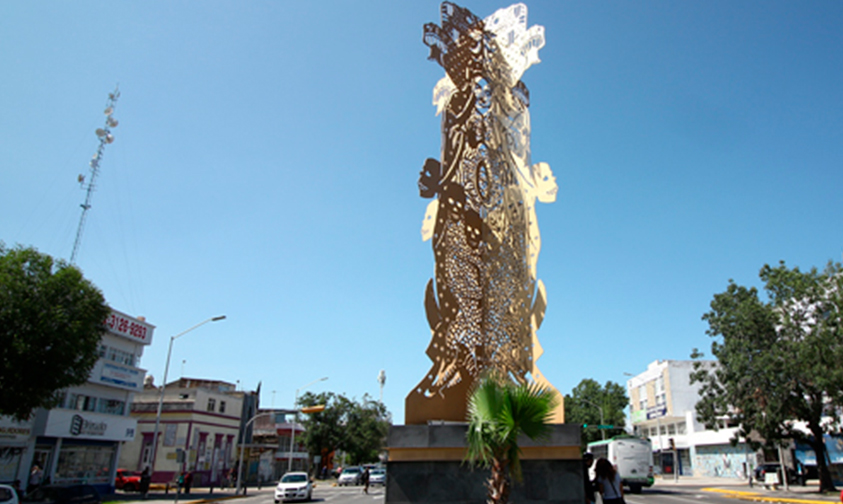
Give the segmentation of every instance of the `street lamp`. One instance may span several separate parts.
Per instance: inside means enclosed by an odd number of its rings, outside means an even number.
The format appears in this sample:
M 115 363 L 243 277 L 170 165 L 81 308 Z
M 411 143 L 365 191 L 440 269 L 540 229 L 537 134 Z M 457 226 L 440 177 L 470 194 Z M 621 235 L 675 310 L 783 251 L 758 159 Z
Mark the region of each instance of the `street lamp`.
M 157 453 L 157 442 L 164 397 L 164 389 L 166 383 L 173 344 L 174 340 L 199 327 L 209 322 L 214 322 L 225 319 L 225 315 L 213 317 L 203 321 L 184 331 L 176 335 L 171 337 L 165 367 L 164 377 L 160 388 L 159 399 L 157 409 L 155 425 L 153 437 L 151 463 L 152 473 L 155 473 L 155 461 Z
M 292 472 L 292 466 L 293 448 L 295 436 L 298 411 L 298 409 L 296 409 L 292 425 L 291 434 L 289 455 L 288 464 L 288 472 Z M 328 377 L 322 377 L 324 378 L 317 379 L 298 389 L 296 389 L 294 402 L 293 406 L 296 408 L 298 397 L 298 393 L 303 390 L 312 385 L 318 382 L 324 381 L 328 379 Z
M 589 400 L 582 398 L 578 399 L 582 402 L 587 403 L 597 408 L 599 412 L 600 416 L 600 422 L 601 426 L 605 425 L 603 411 L 602 407 Z M 601 432 L 601 436 L 604 441 L 606 438 L 605 429 L 603 428 L 599 428 Z
M 250 425 L 258 418 L 266 416 L 277 415 L 278 411 L 273 410 L 273 411 L 256 414 L 246 423 L 243 430 L 244 434 L 243 442 L 240 445 L 240 456 L 238 465 L 237 484 L 235 495 L 238 495 L 242 486 L 242 468 L 244 456 L 245 440 L 245 435 Z

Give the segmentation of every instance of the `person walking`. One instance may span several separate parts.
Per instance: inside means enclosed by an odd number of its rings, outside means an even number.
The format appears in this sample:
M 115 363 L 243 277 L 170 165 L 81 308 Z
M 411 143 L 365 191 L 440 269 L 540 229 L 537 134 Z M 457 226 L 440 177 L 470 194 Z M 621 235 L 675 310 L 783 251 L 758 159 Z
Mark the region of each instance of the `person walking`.
M 596 463 L 596 482 L 604 504 L 625 504 L 621 480 L 620 476 L 615 469 L 611 462 L 604 458 L 599 458 Z
M 595 483 L 591 478 L 590 471 L 594 461 L 593 453 L 587 452 L 583 456 L 583 479 L 585 499 L 586 504 L 595 504 Z
M 368 494 L 370 476 L 369 469 L 364 467 L 364 470 L 361 477 L 362 482 L 363 486 L 363 493 Z
M 150 469 L 147 465 L 142 472 L 140 479 L 139 489 L 143 499 L 146 501 L 149 490 L 151 480 Z
M 184 477 L 184 493 L 186 494 L 190 494 L 190 492 L 193 480 L 193 475 L 191 471 L 187 471 L 187 472 Z
M 33 490 L 41 485 L 43 477 L 43 471 L 40 466 L 36 463 L 32 468 L 29 478 L 28 483 L 27 490 L 27 494 L 33 491 Z

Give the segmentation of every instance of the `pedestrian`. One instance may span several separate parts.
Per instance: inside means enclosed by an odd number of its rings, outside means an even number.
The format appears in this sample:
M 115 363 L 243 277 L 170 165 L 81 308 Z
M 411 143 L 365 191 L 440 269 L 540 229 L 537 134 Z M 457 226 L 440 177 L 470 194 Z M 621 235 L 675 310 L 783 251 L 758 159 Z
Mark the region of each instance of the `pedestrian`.
M 140 487 L 139 489 L 143 499 L 147 499 L 147 495 L 149 491 L 150 482 L 151 482 L 150 468 L 147 465 L 142 472 L 140 479 Z
M 594 462 L 593 453 L 587 452 L 583 456 L 583 479 L 585 498 L 586 504 L 595 504 L 595 484 L 590 475 L 591 468 Z
M 611 463 L 606 458 L 599 458 L 596 463 L 596 480 L 598 488 L 603 500 L 604 504 L 625 504 L 621 480 L 620 476 Z
M 362 472 L 361 479 L 364 488 L 363 489 L 363 493 L 368 494 L 370 476 L 368 468 L 364 467 L 363 474 Z
M 190 492 L 193 480 L 193 475 L 191 471 L 187 471 L 187 472 L 184 477 L 184 484 L 185 494 L 190 494 Z
M 177 493 L 181 493 L 185 480 L 185 478 L 184 473 L 179 473 L 179 474 L 176 481 L 177 487 Z
M 41 485 L 43 477 L 43 471 L 37 463 L 33 465 L 29 478 L 27 489 L 27 494 L 33 491 L 33 490 Z

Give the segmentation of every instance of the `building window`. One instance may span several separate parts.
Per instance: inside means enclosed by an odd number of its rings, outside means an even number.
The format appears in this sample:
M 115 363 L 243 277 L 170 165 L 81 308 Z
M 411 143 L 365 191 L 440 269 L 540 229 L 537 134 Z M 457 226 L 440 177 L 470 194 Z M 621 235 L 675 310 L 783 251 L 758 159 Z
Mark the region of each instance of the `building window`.
M 665 424 L 660 426 L 660 431 L 662 435 L 666 435 L 667 433 Z
M 123 415 L 125 411 L 125 403 L 124 401 L 109 399 L 99 399 L 99 412 L 107 414 L 118 415 Z
M 657 427 L 654 427 L 650 429 L 650 436 L 652 437 L 656 437 L 659 435 Z
M 645 410 L 647 405 L 647 393 L 645 384 L 638 387 L 639 403 L 639 409 Z
M 224 413 L 226 408 L 226 402 L 224 401 L 220 401 L 219 411 L 220 413 Z
M 668 425 L 668 434 L 671 435 L 675 435 L 676 433 L 676 429 L 675 424 L 672 423 Z
M 135 366 L 136 360 L 134 353 L 128 352 L 103 345 L 100 345 L 98 353 L 100 357 L 110 361 L 131 366 Z
M 211 412 L 215 412 L 216 403 L 215 399 L 209 397 L 207 407 L 207 411 Z
M 677 424 L 677 434 L 681 435 L 686 434 L 686 423 L 684 422 L 680 422 L 678 423 Z
M 93 397 L 80 394 L 69 394 L 69 398 L 66 407 L 69 409 L 84 411 L 96 411 L 97 399 Z

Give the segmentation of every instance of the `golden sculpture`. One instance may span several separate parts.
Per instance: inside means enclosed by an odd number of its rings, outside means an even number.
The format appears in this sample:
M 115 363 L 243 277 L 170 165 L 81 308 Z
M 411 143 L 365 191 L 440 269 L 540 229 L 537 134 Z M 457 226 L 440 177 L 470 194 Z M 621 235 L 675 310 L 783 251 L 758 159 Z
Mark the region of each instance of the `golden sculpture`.
M 519 79 L 525 70 L 539 61 L 538 50 L 544 46 L 544 29 L 540 26 L 527 27 L 527 7 L 518 3 L 482 19 L 451 2 L 441 4 L 441 25 L 425 24 L 423 42 L 430 47 L 430 58 L 444 67 L 446 74 L 434 87 L 433 102 L 442 118 L 442 160 L 427 159 L 419 178 L 420 196 L 435 199 L 428 205 L 422 227 L 423 240 L 431 239 L 435 258 L 435 279 L 426 284 L 425 309 L 433 337 L 426 352 L 433 362 L 431 370 L 405 400 L 405 424 L 419 424 L 432 420 L 465 421 L 466 397 L 475 379 L 489 368 L 520 382 L 532 380 L 552 389 L 535 364 L 543 352 L 535 335 L 543 320 L 546 306 L 545 286 L 537 277 L 536 267 L 541 244 L 535 208 L 536 200 L 547 204 L 556 200 L 557 185 L 547 163 L 530 164 L 529 91 Z M 558 423 L 565 421 L 561 403 L 553 419 Z

